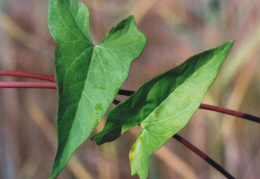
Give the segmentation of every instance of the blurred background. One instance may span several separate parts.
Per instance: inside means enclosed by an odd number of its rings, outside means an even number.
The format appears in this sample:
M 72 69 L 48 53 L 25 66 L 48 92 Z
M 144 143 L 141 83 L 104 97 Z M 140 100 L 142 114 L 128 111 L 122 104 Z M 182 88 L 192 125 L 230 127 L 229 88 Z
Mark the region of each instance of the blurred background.
M 145 82 L 155 76 L 180 64 L 192 55 L 220 45 L 229 40 L 235 40 L 234 46 L 222 67 L 216 80 L 202 102 L 260 116 L 260 8 L 260 0 L 192 0 L 82 0 L 88 7 L 90 11 L 90 29 L 94 44 L 98 44 L 101 40 L 112 27 L 123 19 L 130 15 L 134 15 L 139 28 L 148 38 L 147 45 L 140 58 L 133 62 L 129 77 L 123 86 L 123 89 L 136 90 Z M 0 178 L 7 179 L 29 179 L 33 178 L 42 179 L 48 178 L 55 154 L 56 144 L 55 119 L 56 111 L 56 89 L 2 89 L 0 91 Z M 49 33 L 47 23 L 48 1 L 32 0 L 0 0 L 0 70 L 10 70 L 31 72 L 54 75 L 54 64 L 53 59 L 55 47 L 55 43 Z M 184 137 L 215 160 L 234 176 L 240 179 L 244 178 L 249 179 L 260 178 L 260 125 L 256 123 L 214 112 L 199 109 L 193 116 L 188 125 L 178 133 Z M 137 127 L 126 133 L 115 142 L 97 146 L 92 140 L 87 140 L 77 151 L 67 166 L 58 178 L 62 179 L 87 178 L 112 179 L 123 178 L 138 178 L 137 176 L 131 177 L 128 153 L 135 140 L 140 129 Z M 176 140 L 170 139 L 163 147 L 150 157 L 150 166 L 149 179 L 184 178 L 191 179 L 226 178 Z M 10 77 L 0 77 L 0 81 L 38 81 L 30 79 Z M 93 134 L 101 130 L 106 120 L 103 119 Z M 117 99 L 124 100 L 120 95 Z

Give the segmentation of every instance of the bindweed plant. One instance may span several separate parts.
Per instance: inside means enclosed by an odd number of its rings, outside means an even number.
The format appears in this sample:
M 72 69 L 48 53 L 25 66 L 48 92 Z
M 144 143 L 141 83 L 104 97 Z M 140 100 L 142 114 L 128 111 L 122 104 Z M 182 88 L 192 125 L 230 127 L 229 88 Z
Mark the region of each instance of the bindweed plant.
M 140 56 L 146 45 L 146 36 L 138 30 L 133 16 L 130 16 L 113 27 L 110 31 L 97 46 L 92 43 L 89 30 L 89 11 L 85 5 L 75 0 L 50 0 L 48 23 L 50 32 L 57 44 L 55 55 L 55 77 L 43 75 L 18 72 L 1 71 L 0 75 L 10 75 L 34 78 L 52 81 L 52 83 L 34 83 L 22 82 L 18 83 L 0 82 L 1 87 L 32 87 L 57 88 L 58 98 L 58 103 L 56 119 L 58 144 L 50 178 L 56 178 L 66 165 L 73 154 L 88 138 L 108 109 L 112 102 L 119 104 L 108 112 L 105 128 L 92 138 L 98 145 L 115 140 L 128 130 L 138 125 L 142 128 L 135 143 L 132 147 L 129 154 L 132 175 L 136 174 L 143 179 L 148 177 L 149 156 L 161 147 L 172 137 L 178 140 L 202 157 L 227 177 L 234 178 L 216 163 L 177 134 L 188 122 L 191 117 L 198 108 L 213 110 L 248 119 L 260 123 L 259 118 L 251 115 L 203 104 L 201 102 L 207 90 L 215 79 L 222 64 L 235 42 L 229 41 L 218 47 L 198 54 L 189 58 L 182 64 L 177 67 L 155 77 L 144 84 L 135 92 L 120 89 L 128 76 L 132 61 Z M 131 96 L 122 103 L 114 99 L 117 94 Z

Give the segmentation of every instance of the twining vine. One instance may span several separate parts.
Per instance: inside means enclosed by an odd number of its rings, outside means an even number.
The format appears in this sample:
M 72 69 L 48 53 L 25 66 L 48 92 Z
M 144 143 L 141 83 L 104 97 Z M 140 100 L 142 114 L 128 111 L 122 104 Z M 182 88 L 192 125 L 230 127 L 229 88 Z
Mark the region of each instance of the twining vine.
M 27 72 L 11 71 L 4 70 L 0 70 L 0 76 L 11 76 L 29 78 L 41 80 L 51 81 L 51 83 L 49 82 L 9 82 L 11 81 L 5 82 L 0 82 L 0 88 L 37 88 L 56 89 L 55 77 L 51 75 L 47 75 Z M 231 179 L 234 178 L 234 177 L 210 157 L 193 145 L 188 141 L 178 134 L 173 135 L 172 137 L 181 143 L 197 155 L 204 160 L 221 173 L 226 177 Z M 260 117 L 254 116 L 249 114 L 236 111 L 216 106 L 207 104 L 201 103 L 199 108 L 202 109 L 218 112 L 229 115 L 237 117 L 258 123 L 260 123 Z M 134 91 L 122 89 L 120 89 L 117 95 L 121 95 L 130 96 L 134 94 Z M 120 101 L 114 98 L 113 103 L 117 105 L 121 102 Z
M 136 92 L 120 89 L 127 78 L 133 60 L 139 58 L 146 45 L 147 39 L 144 33 L 138 30 L 134 17 L 130 16 L 113 27 L 98 45 L 93 45 L 90 34 L 89 21 L 89 10 L 84 4 L 74 0 L 49 0 L 48 25 L 51 34 L 57 45 L 54 56 L 55 68 L 55 76 L 32 73 L 5 71 L 0 71 L 0 75 L 14 76 L 46 80 L 51 82 L 0 82 L 0 88 L 40 88 L 57 89 L 58 100 L 56 117 L 57 135 L 57 149 L 49 179 L 55 179 L 67 164 L 73 154 L 84 141 L 88 139 L 98 123 L 105 114 L 112 102 L 117 105 L 107 113 L 106 125 L 100 133 L 91 138 L 98 145 L 116 140 L 126 131 L 138 125 L 142 128 L 135 143 L 132 147 L 129 154 L 132 175 L 138 174 L 141 179 L 147 178 L 149 169 L 149 156 L 164 145 L 166 141 L 172 137 L 179 141 L 202 158 L 228 178 L 235 178 L 213 160 L 194 146 L 177 134 L 188 122 L 191 117 L 198 108 L 215 111 L 235 116 L 259 123 L 259 118 L 251 115 L 202 103 L 201 102 L 207 90 L 215 79 L 221 66 L 233 46 L 234 41 L 228 41 L 220 46 L 192 56 L 179 66 L 163 73 L 144 83 Z M 130 96 L 127 100 L 121 102 L 115 99 L 116 95 L 123 95 Z

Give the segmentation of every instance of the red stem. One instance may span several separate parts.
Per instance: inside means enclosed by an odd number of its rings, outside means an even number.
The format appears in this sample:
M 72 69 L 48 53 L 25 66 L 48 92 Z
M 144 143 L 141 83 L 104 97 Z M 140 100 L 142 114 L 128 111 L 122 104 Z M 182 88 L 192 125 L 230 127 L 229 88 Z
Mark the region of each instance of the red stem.
M 51 83 L 37 82 L 0 82 L 0 88 L 41 88 L 56 89 L 56 83 L 53 83 L 49 82 Z
M 229 179 L 234 179 L 234 177 L 230 174 L 222 167 L 212 159 L 196 147 L 193 145 L 188 141 L 179 135 L 177 134 L 176 134 L 172 137 L 174 138 L 185 146 L 196 154 L 212 166 L 226 177 Z
M 0 70 L 0 76 L 12 76 L 21 77 L 32 78 L 41 80 L 45 80 L 55 82 L 55 77 L 51 75 L 46 75 L 33 73 L 25 72 L 14 71 Z
M 201 103 L 199 107 L 199 108 L 213 111 L 218 112 L 219 112 L 233 116 L 245 119 L 259 123 L 260 123 L 260 117 L 258 117 L 248 114 L 232 110 L 220 107 L 207 104 L 205 104 Z M 120 89 L 118 93 L 120 95 L 130 96 L 134 94 L 135 92 L 133 91 Z
M 260 123 L 260 118 L 252 115 L 236 111 L 220 107 L 207 104 L 205 104 L 201 103 L 199 108 L 207 110 L 209 110 L 222 113 L 230 115 L 237 117 L 246 119 L 252 121 L 259 123 Z
M 233 116 L 249 120 L 255 122 L 260 123 L 260 118 L 252 115 L 236 111 L 220 107 L 201 103 L 199 107 L 199 108 L 212 111 L 219 112 Z M 56 87 L 56 83 L 48 83 L 30 82 L 0 82 L 0 88 L 42 88 L 55 89 Z M 130 96 L 135 93 L 134 92 L 134 91 L 120 89 L 118 93 L 119 95 L 123 95 Z

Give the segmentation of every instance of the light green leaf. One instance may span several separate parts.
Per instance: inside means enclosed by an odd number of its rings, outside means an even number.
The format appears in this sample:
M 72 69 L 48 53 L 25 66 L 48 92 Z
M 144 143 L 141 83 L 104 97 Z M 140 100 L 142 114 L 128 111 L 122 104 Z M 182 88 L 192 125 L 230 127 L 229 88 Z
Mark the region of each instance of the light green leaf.
M 56 121 L 57 125 L 58 147 L 50 178 L 55 178 L 65 166 L 72 155 L 75 151 L 88 137 L 107 110 L 116 94 L 128 75 L 131 63 L 134 59 L 138 58 L 143 50 L 146 43 L 146 38 L 137 28 L 133 17 L 132 16 L 121 22 L 111 30 L 98 46 L 93 46 L 91 40 L 89 30 L 89 11 L 85 5 L 74 0 L 50 0 L 49 7 L 49 17 L 48 22 L 50 31 L 57 44 L 55 59 L 56 74 L 55 74 L 58 91 L 58 105 Z
M 142 178 L 146 178 L 148 174 L 148 169 L 149 157 L 152 153 L 160 148 L 165 142 L 186 125 L 190 118 L 199 106 L 208 88 L 214 80 L 218 72 L 220 67 L 233 45 L 233 42 L 229 41 L 220 47 L 201 53 L 190 58 L 185 62 L 179 66 L 156 77 L 146 83 L 131 97 L 111 110 L 108 115 L 105 127 L 100 133 L 93 137 L 97 144 L 101 144 L 107 142 L 112 141 L 119 137 L 122 133 L 136 125 L 141 125 L 142 130 L 139 134 L 138 138 L 131 150 L 129 155 L 131 164 L 132 175 L 137 174 Z

